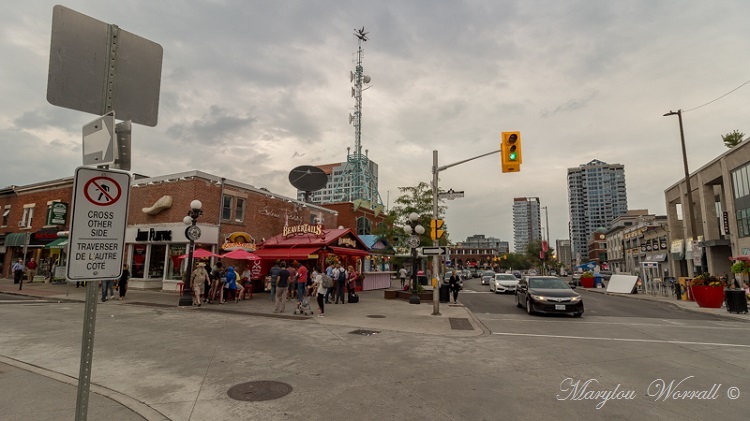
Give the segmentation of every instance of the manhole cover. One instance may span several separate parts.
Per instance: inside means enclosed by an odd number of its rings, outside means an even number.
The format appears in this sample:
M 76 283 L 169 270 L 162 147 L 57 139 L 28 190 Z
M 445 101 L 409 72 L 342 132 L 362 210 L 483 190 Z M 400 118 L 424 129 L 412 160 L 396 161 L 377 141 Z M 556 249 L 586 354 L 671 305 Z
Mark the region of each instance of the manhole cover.
M 451 324 L 451 329 L 456 330 L 474 330 L 474 328 L 471 324 L 468 318 L 449 318 L 450 326 Z
M 348 333 L 360 335 L 369 336 L 380 333 L 379 331 L 370 330 L 362 329 L 358 329 L 350 332 Z
M 280 398 L 290 393 L 293 389 L 291 385 L 282 382 L 270 381 L 254 381 L 236 385 L 229 389 L 227 393 L 229 397 L 237 400 L 248 401 L 262 401 L 276 399 Z
M 368 315 L 365 317 L 372 318 L 384 318 L 387 316 L 383 315 Z

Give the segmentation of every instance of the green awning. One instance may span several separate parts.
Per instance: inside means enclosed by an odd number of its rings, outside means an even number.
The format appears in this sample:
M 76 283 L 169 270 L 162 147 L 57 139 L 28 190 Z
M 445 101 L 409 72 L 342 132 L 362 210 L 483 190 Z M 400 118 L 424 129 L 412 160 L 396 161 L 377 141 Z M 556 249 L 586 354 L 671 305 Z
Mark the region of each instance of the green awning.
M 61 249 L 65 248 L 68 243 L 69 238 L 59 238 L 51 242 L 46 245 L 45 246 L 46 249 Z
M 6 235 L 5 240 L 5 247 L 20 247 L 26 245 L 27 233 L 11 233 Z

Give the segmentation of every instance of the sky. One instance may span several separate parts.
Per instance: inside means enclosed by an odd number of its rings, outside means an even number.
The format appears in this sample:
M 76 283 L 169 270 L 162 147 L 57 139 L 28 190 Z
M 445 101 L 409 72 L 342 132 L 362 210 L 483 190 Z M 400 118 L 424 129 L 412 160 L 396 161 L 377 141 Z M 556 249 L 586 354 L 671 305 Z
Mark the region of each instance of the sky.
M 241 0 L 179 1 L 67 1 L 64 6 L 162 45 L 164 51 L 157 126 L 133 125 L 131 171 L 151 177 L 196 169 L 296 197 L 287 177 L 293 167 L 345 161 L 347 147 L 354 147 L 354 129 L 347 117 L 354 109 L 349 72 L 354 70 L 357 45 L 354 29 L 364 27 L 369 39 L 364 44 L 364 73 L 372 78 L 363 95 L 362 146 L 379 166 L 379 192 L 385 205 L 392 206 L 400 187 L 431 181 L 432 151 L 436 149 L 442 166 L 498 150 L 502 131 L 521 131 L 523 163 L 519 173 L 501 173 L 499 154 L 481 158 L 440 172 L 440 188 L 466 192 L 464 198 L 447 202 L 445 221 L 452 242 L 480 233 L 513 243 L 512 198 L 537 196 L 548 211 L 550 241 L 568 238 L 567 170 L 595 159 L 624 165 L 629 207 L 665 215 L 664 190 L 684 177 L 678 118 L 662 115 L 682 108 L 689 169 L 693 172 L 726 150 L 720 136 L 736 130 L 750 134 L 747 115 L 750 84 L 706 106 L 700 107 L 750 80 L 750 37 L 746 36 L 750 1 L 564 1 L 406 1 L 261 1 Z M 82 161 L 82 126 L 97 116 L 52 105 L 46 101 L 53 5 L 60 1 L 13 0 L 0 16 L 0 186 L 22 185 L 71 176 Z

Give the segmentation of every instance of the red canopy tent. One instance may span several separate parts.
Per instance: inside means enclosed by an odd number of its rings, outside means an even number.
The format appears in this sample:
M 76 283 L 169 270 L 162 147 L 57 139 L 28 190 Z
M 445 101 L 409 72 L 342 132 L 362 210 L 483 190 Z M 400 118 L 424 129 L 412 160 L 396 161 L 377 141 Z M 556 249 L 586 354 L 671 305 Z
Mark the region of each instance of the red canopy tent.
M 220 256 L 222 258 L 234 259 L 239 260 L 250 260 L 248 261 L 260 260 L 261 258 L 257 256 L 253 253 L 248 252 L 242 249 L 238 249 L 231 251 Z
M 193 253 L 193 257 L 194 259 L 198 259 L 214 257 L 222 257 L 218 255 L 206 250 L 202 249 L 196 249 Z M 182 259 L 186 258 L 190 255 L 186 254 L 183 254 L 185 255 L 181 255 L 177 258 Z

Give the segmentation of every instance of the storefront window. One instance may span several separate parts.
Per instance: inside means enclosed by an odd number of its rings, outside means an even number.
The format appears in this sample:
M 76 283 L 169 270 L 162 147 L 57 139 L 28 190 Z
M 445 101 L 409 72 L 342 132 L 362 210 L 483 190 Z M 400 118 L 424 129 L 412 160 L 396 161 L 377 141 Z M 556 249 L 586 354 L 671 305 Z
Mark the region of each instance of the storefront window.
M 165 262 L 166 245 L 161 245 L 151 244 L 151 250 L 148 268 L 149 278 L 163 278 L 164 274 Z
M 180 280 L 182 275 L 182 263 L 181 265 L 183 259 L 179 259 L 179 256 L 183 255 L 187 253 L 186 249 L 186 245 L 177 244 L 179 245 L 170 245 L 170 257 L 168 261 L 168 267 L 167 272 L 166 279 Z
M 145 262 L 146 250 L 147 246 L 144 244 L 134 244 L 133 247 L 133 251 L 130 264 L 132 276 L 134 278 L 144 278 Z

